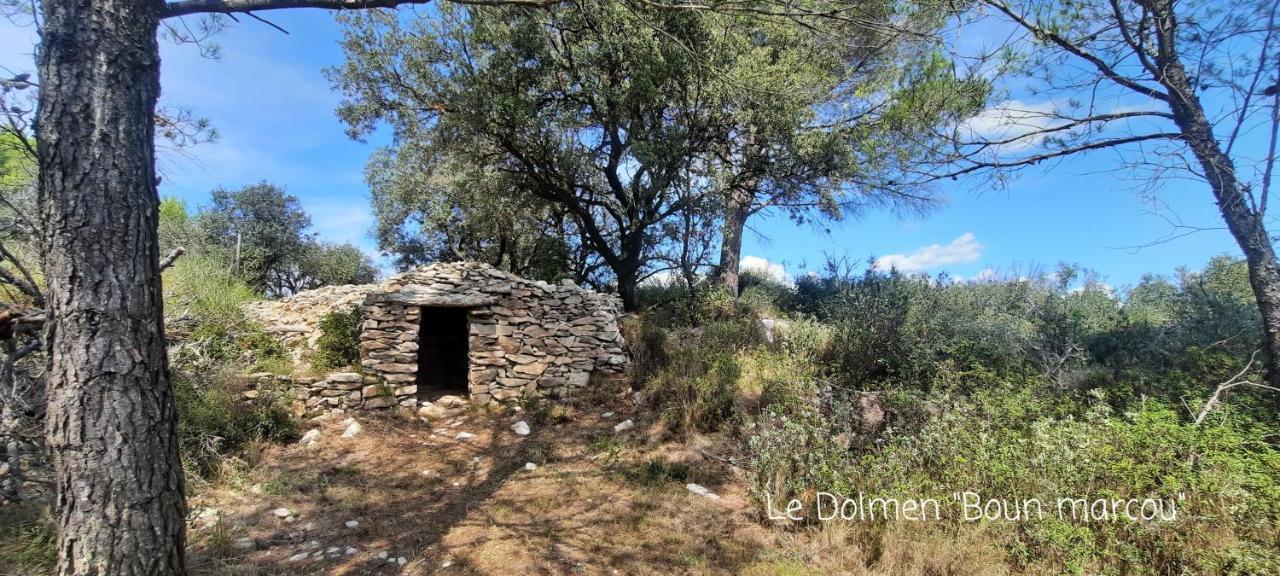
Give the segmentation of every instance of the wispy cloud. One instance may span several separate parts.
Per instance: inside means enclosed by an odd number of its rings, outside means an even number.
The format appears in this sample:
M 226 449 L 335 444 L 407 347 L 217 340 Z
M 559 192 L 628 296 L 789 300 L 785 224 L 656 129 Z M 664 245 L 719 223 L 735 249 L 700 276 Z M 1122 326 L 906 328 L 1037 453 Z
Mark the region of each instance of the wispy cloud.
M 1057 105 L 1053 100 L 1037 103 L 1028 103 L 1018 100 L 1007 100 L 989 108 L 966 121 L 962 127 L 962 132 L 977 141 L 1009 141 L 997 147 L 1004 152 L 1014 152 L 1038 145 L 1046 136 L 1040 132 L 1047 128 L 1063 124 L 1063 120 L 1056 115 Z
M 754 273 L 760 276 L 780 282 L 789 282 L 790 280 L 784 265 L 770 261 L 765 258 L 749 255 L 742 258 L 740 264 L 740 270 Z
M 976 239 L 975 234 L 968 232 L 946 244 L 934 244 L 922 247 L 908 254 L 890 254 L 877 258 L 873 267 L 879 270 L 895 269 L 904 272 L 913 272 L 926 270 L 948 265 L 974 262 L 980 258 L 983 247 Z

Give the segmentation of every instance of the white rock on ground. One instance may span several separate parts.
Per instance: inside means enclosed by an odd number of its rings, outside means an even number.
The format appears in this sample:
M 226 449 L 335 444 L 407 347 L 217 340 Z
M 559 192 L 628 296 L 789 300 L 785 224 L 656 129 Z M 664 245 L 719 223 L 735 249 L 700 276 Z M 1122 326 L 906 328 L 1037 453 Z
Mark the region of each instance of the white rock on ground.
M 603 418 L 610 418 L 614 416 L 614 412 L 610 411 L 611 412 L 605 412 L 600 415 Z
M 531 462 L 529 462 L 524 465 L 524 470 L 528 471 L 532 471 L 536 470 L 537 466 L 537 465 Z
M 312 429 L 303 435 L 299 443 L 305 446 L 313 445 L 319 438 L 321 433 L 319 429 Z
M 632 420 L 628 419 L 614 426 L 614 432 L 620 432 L 628 430 L 634 427 L 634 423 Z
M 288 558 L 288 562 L 295 562 L 304 560 L 308 558 L 309 554 L 305 552 L 299 553 Z
M 468 440 L 474 437 L 474 434 L 466 432 L 460 432 L 455 436 L 455 440 L 464 441 Z
M 281 518 L 286 518 L 292 515 L 292 511 L 285 507 L 281 507 L 276 509 L 272 512 L 276 517 Z
M 347 528 L 349 528 L 353 529 L 359 526 L 359 522 L 355 520 L 350 520 L 344 523 Z
M 531 431 L 530 427 L 527 422 L 523 421 L 519 421 L 514 424 L 511 428 L 516 434 L 521 436 L 525 436 L 530 435 Z
M 355 555 L 358 551 L 356 548 L 352 547 L 348 547 L 344 550 L 344 554 L 349 556 L 351 555 Z
M 713 500 L 720 500 L 720 496 L 713 493 L 708 489 L 700 485 L 692 483 L 686 485 L 687 490 L 697 495 L 706 497 Z
M 358 434 L 362 431 L 362 425 L 353 419 L 348 419 L 348 424 L 342 435 L 343 438 L 351 438 Z

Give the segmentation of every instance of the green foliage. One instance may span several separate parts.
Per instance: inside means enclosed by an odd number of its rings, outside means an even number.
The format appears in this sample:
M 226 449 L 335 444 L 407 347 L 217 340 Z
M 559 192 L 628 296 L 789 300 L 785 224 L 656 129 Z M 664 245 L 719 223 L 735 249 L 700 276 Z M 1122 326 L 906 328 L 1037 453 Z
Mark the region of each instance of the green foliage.
M 244 401 L 240 394 L 244 386 L 235 378 L 226 374 L 206 373 L 198 380 L 191 376 L 179 373 L 174 377 L 174 386 L 179 416 L 179 438 L 185 465 L 202 476 L 215 472 L 222 461 L 259 442 L 284 440 L 295 436 L 296 423 L 289 409 L 288 390 L 259 390 L 258 398 L 251 402 Z
M 214 255 L 197 253 L 183 256 L 162 274 L 165 293 L 165 311 L 167 319 L 193 318 L 202 324 L 215 325 L 224 329 L 237 325 L 243 321 L 243 305 L 260 297 L 246 283 L 230 273 L 227 261 Z
M 675 430 L 682 432 L 697 430 L 709 431 L 718 429 L 734 415 L 733 406 L 740 370 L 732 355 L 706 348 L 693 350 L 678 350 L 672 354 L 667 366 L 652 379 L 646 389 L 649 395 L 657 401 L 663 417 Z
M 1280 454 L 1253 441 L 1254 429 L 1225 422 L 1204 428 L 1192 425 L 1171 407 L 1150 401 L 1129 414 L 1116 414 L 1102 402 L 1082 411 L 1054 400 L 1039 399 L 1028 390 L 1004 389 L 963 397 L 948 395 L 932 397 L 927 417 L 888 438 L 880 449 L 847 451 L 835 438 L 853 432 L 811 409 L 768 412 L 759 419 L 750 441 L 756 490 L 777 500 L 799 496 L 816 487 L 845 494 L 906 495 L 935 498 L 950 505 L 951 492 L 968 489 L 989 498 L 1036 498 L 1047 504 L 1044 520 L 981 524 L 1005 542 L 1012 564 L 1075 573 L 1271 573 L 1280 565 L 1280 554 L 1269 544 L 1280 524 Z M 1125 520 L 1096 522 L 1057 519 L 1056 503 L 1058 498 L 1175 499 L 1180 510 L 1177 521 L 1151 524 Z M 942 518 L 948 529 L 978 529 L 952 513 Z
M 319 326 L 322 333 L 316 343 L 316 350 L 311 360 L 313 367 L 319 371 L 327 371 L 343 367 L 358 365 L 359 358 L 359 312 L 355 309 L 348 310 L 334 310 L 322 317 Z
M 367 283 L 373 281 L 376 271 L 366 255 L 350 244 L 335 245 L 319 242 L 309 233 L 310 219 L 295 196 L 286 193 L 284 189 L 265 181 L 236 190 L 219 189 L 212 191 L 212 203 L 199 211 L 192 224 L 198 232 L 194 240 L 200 244 L 202 252 L 211 253 L 230 263 L 232 271 L 257 290 L 273 295 L 283 295 L 331 284 Z M 173 221 L 189 221 L 171 206 Z

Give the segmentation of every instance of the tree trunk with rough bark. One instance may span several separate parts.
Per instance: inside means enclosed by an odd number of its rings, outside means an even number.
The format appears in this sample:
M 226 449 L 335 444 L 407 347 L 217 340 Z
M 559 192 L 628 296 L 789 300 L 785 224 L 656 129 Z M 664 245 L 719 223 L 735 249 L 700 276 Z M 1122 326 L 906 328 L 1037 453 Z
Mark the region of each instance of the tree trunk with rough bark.
M 1172 2 L 1158 3 L 1154 9 L 1157 46 L 1156 63 L 1163 72 L 1159 80 L 1173 96 L 1168 102 L 1176 124 L 1201 167 L 1228 229 L 1245 256 L 1252 290 L 1260 312 L 1268 360 L 1267 367 L 1269 380 L 1280 385 L 1280 266 L 1264 220 L 1266 198 L 1262 199 L 1260 206 L 1254 206 L 1238 178 L 1233 160 L 1223 151 L 1175 46 L 1177 21 Z
M 725 198 L 724 219 L 718 275 L 718 281 L 721 289 L 735 298 L 739 295 L 741 254 L 745 224 L 750 214 L 752 196 L 748 191 L 734 190 Z
M 184 575 L 184 481 L 177 444 L 175 403 L 169 380 L 162 320 L 157 229 L 157 184 L 154 167 L 154 111 L 160 87 L 157 27 L 163 3 L 153 0 L 43 0 L 44 28 L 38 54 L 41 89 L 38 119 L 40 215 L 45 228 L 41 236 L 44 271 L 48 285 L 45 345 L 49 360 L 47 391 L 47 436 L 56 474 L 56 511 L 60 527 L 58 575 Z

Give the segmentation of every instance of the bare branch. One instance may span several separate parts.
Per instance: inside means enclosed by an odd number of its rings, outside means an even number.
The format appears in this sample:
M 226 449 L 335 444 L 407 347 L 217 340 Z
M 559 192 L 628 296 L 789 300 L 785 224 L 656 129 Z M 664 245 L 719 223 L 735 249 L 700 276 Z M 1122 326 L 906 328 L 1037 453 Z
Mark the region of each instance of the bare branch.
M 1016 23 L 1040 38 L 1046 39 L 1066 51 L 1088 62 L 1101 72 L 1105 77 L 1119 85 L 1146 96 L 1167 102 L 1169 98 L 1168 94 L 1144 85 L 1129 77 L 1120 74 L 1110 65 L 1094 54 L 1087 51 L 1079 45 L 1070 41 L 1058 34 L 1047 30 L 1011 9 L 1007 4 L 998 0 L 986 0 L 987 4 L 1002 12 Z
M 316 8 L 332 10 L 366 9 L 373 8 L 391 8 L 408 4 L 424 4 L 431 0 L 181 0 L 166 3 L 162 12 L 162 18 L 170 18 L 199 13 L 220 13 L 225 14 L 296 8 Z M 448 0 L 458 4 L 477 6 L 516 6 L 544 8 L 561 3 L 564 0 Z
M 1095 141 L 1084 144 L 1016 159 L 1000 161 L 974 161 L 970 166 L 941 174 L 930 175 L 925 178 L 925 182 L 931 182 L 949 178 L 953 178 L 982 170 L 1012 168 L 1034 165 L 1042 161 L 1094 150 L 1102 149 L 1151 140 L 1182 140 L 1183 134 L 1174 132 L 1164 132 L 1135 136 Z
M 164 271 L 173 265 L 179 257 L 185 253 L 185 248 L 180 246 L 174 249 L 174 250 L 159 262 L 159 271 Z

